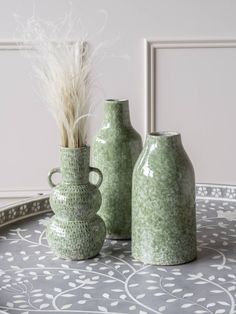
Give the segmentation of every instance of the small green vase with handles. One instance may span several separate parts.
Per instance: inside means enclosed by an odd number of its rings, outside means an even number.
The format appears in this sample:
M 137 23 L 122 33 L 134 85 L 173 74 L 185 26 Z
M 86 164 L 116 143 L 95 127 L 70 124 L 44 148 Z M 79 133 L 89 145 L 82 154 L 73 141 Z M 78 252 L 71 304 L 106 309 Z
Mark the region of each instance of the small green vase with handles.
M 143 150 L 138 159 L 134 168 L 133 179 L 132 204 L 132 254 L 134 258 L 145 263 L 160 265 L 172 265 L 184 263 L 194 260 L 196 257 L 196 223 L 195 200 L 195 179 L 193 166 L 183 147 L 180 134 L 173 132 L 160 132 L 147 135 L 146 141 Z
M 140 135 L 135 131 L 130 122 L 129 105 L 128 100 L 115 100 L 111 99 L 106 101 L 104 107 L 105 115 L 103 123 L 101 128 L 93 142 L 92 149 L 92 162 L 95 167 L 99 167 L 103 174 L 103 182 L 100 189 L 102 196 L 102 204 L 98 214 L 102 217 L 105 222 L 107 231 L 107 238 L 114 239 L 130 239 L 131 235 L 131 204 L 132 176 L 133 168 L 142 148 L 142 141 Z
M 101 194 L 98 188 L 102 182 L 102 174 L 99 169 L 89 166 L 90 160 L 90 147 L 85 146 L 78 148 L 67 148 L 61 147 L 60 152 L 61 168 L 55 168 L 50 171 L 48 177 L 49 183 L 53 188 L 50 198 L 50 204 L 52 209 L 55 214 L 51 219 L 47 227 L 46 235 L 49 245 L 56 255 L 62 258 L 73 260 L 78 260 L 90 258 L 95 256 L 99 253 L 104 241 L 106 232 L 104 221 L 96 214 L 101 204 Z M 52 180 L 52 175 L 57 172 L 61 172 L 62 180 L 60 184 L 55 185 Z M 89 182 L 89 176 L 90 172 L 96 172 L 99 178 L 97 183 L 93 184 Z

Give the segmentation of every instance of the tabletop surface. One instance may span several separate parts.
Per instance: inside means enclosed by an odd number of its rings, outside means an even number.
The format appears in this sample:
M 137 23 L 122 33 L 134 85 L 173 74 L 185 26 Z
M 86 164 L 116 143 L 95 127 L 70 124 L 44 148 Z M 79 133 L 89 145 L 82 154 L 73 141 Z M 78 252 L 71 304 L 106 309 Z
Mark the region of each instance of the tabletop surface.
M 97 257 L 86 261 L 68 261 L 59 259 L 55 257 L 48 246 L 45 236 L 45 226 L 52 213 L 44 213 L 0 228 L 0 313 L 93 313 L 133 314 L 158 313 L 174 314 L 194 313 L 198 314 L 205 313 L 217 314 L 224 313 L 231 314 L 236 313 L 236 195 L 236 187 L 198 186 L 197 195 L 197 215 L 198 259 L 188 264 L 167 267 L 146 265 L 131 258 L 130 241 L 105 241 L 102 251 Z

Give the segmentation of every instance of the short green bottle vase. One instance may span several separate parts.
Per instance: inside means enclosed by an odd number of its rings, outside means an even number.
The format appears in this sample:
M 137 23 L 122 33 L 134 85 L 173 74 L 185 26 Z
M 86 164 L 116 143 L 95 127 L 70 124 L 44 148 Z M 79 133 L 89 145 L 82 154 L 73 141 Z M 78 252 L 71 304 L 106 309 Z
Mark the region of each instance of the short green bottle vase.
M 56 255 L 62 258 L 73 260 L 78 260 L 90 258 L 98 254 L 103 244 L 106 232 L 103 220 L 96 214 L 101 204 L 101 194 L 98 188 L 102 181 L 102 174 L 100 170 L 89 166 L 90 154 L 90 149 L 87 145 L 80 148 L 60 148 L 61 168 L 55 168 L 50 171 L 48 177 L 49 183 L 53 188 L 50 198 L 50 204 L 52 209 L 55 214 L 51 219 L 47 227 L 47 238 L 49 245 Z M 89 182 L 89 173 L 92 171 L 97 172 L 99 179 L 96 185 Z M 61 172 L 62 180 L 60 184 L 56 185 L 52 182 L 52 175 L 57 172 Z
M 131 203 L 132 181 L 132 174 L 135 163 L 142 149 L 142 141 L 140 135 L 135 131 L 130 122 L 129 105 L 128 100 L 111 100 L 106 100 L 104 108 L 105 114 L 103 123 L 101 128 L 93 142 L 92 151 L 92 162 L 95 167 L 99 167 L 103 174 L 103 182 L 100 189 L 102 196 L 102 204 L 98 214 L 102 217 L 105 222 L 107 231 L 107 238 L 114 239 L 130 239 L 131 235 Z
M 182 145 L 180 134 L 173 132 L 161 132 L 159 133 L 152 133 L 147 136 L 144 148 L 137 161 L 134 169 L 133 178 L 132 203 L 132 256 L 136 259 L 146 263 L 157 265 L 171 265 L 180 264 L 192 261 L 196 258 L 196 223 L 195 200 L 195 179 L 193 166 Z

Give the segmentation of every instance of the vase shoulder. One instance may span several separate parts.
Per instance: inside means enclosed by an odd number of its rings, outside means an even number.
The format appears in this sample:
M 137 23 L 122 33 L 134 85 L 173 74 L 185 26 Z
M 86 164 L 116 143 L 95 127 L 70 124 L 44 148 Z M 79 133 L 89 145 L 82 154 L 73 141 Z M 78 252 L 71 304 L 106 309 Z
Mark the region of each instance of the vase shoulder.
M 140 155 L 136 163 L 135 167 L 134 176 L 138 175 L 142 176 L 143 180 L 150 179 L 157 182 L 161 185 L 166 184 L 165 180 L 169 182 L 173 181 L 175 184 L 177 179 L 178 180 L 183 183 L 187 183 L 186 180 L 191 183 L 195 181 L 194 169 L 190 160 L 180 140 L 172 141 L 161 141 L 159 142 L 152 139 L 151 140 L 147 139 L 144 146 L 143 150 Z
M 87 184 L 74 185 L 62 183 L 57 186 L 52 192 L 50 198 L 50 202 L 53 209 L 54 213 L 58 215 L 61 219 L 72 220 L 76 219 L 83 220 L 89 219 L 97 213 L 101 204 L 101 194 L 99 190 L 94 185 L 89 183 Z
M 103 126 L 97 134 L 95 140 L 96 141 L 101 142 L 101 144 L 112 143 L 114 143 L 114 140 L 119 141 L 123 141 L 127 142 L 128 141 L 132 141 L 141 140 L 141 136 L 139 134 L 132 126 L 128 127 L 124 127 L 120 128 Z

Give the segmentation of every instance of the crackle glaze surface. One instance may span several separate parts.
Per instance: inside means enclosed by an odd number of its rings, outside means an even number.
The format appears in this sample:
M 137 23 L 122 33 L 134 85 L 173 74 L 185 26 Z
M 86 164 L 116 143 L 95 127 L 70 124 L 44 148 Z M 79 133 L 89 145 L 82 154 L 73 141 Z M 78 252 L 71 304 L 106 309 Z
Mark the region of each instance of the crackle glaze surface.
M 135 166 L 133 176 L 132 211 L 132 253 L 135 258 L 146 263 L 162 265 L 172 265 L 179 264 L 191 261 L 196 258 L 196 239 L 195 186 L 194 171 L 190 161 L 182 146 L 180 134 L 167 132 L 148 135 L 146 141 L 144 148 Z
M 146 314 L 234 314 L 236 309 L 236 186 L 206 185 L 197 185 L 197 224 L 198 246 L 198 259 L 190 263 L 177 266 L 164 266 L 160 267 L 143 264 L 131 258 L 130 241 L 116 241 L 106 240 L 100 254 L 93 259 L 81 261 L 63 261 L 56 257 L 48 246 L 45 234 L 45 226 L 50 221 L 51 213 L 45 213 L 25 219 L 30 215 L 34 215 L 50 210 L 48 198 L 43 198 L 9 206 L 0 210 L 1 215 L 0 226 L 9 222 L 9 225 L 0 228 L 0 314 L 63 313 L 67 314 L 74 313 Z M 17 219 L 24 219 L 16 223 L 12 223 Z
M 142 141 L 140 136 L 133 128 L 130 122 L 129 109 L 129 105 L 127 100 L 123 101 L 108 100 L 105 104 L 105 118 L 101 129 L 95 139 L 92 148 L 92 161 L 94 166 L 99 168 L 103 174 L 103 182 L 100 189 L 102 196 L 102 204 L 98 214 L 102 217 L 105 222 L 107 231 L 107 237 L 114 239 L 129 239 L 131 236 L 131 201 L 132 179 L 132 173 L 134 165 L 142 149 Z
M 62 181 L 53 190 L 50 197 L 50 204 L 55 215 L 51 220 L 47 229 L 47 237 L 49 245 L 57 255 L 63 258 L 74 260 L 86 259 L 94 256 L 98 254 L 102 246 L 105 236 L 105 225 L 102 219 L 96 214 L 101 204 L 101 195 L 97 186 L 89 182 L 89 173 L 93 171 L 97 172 L 100 177 L 100 183 L 102 179 L 102 175 L 98 169 L 89 166 L 89 147 L 83 147 L 77 149 L 61 148 L 61 167 L 60 171 L 62 175 Z M 59 172 L 59 169 L 54 169 L 52 173 Z

